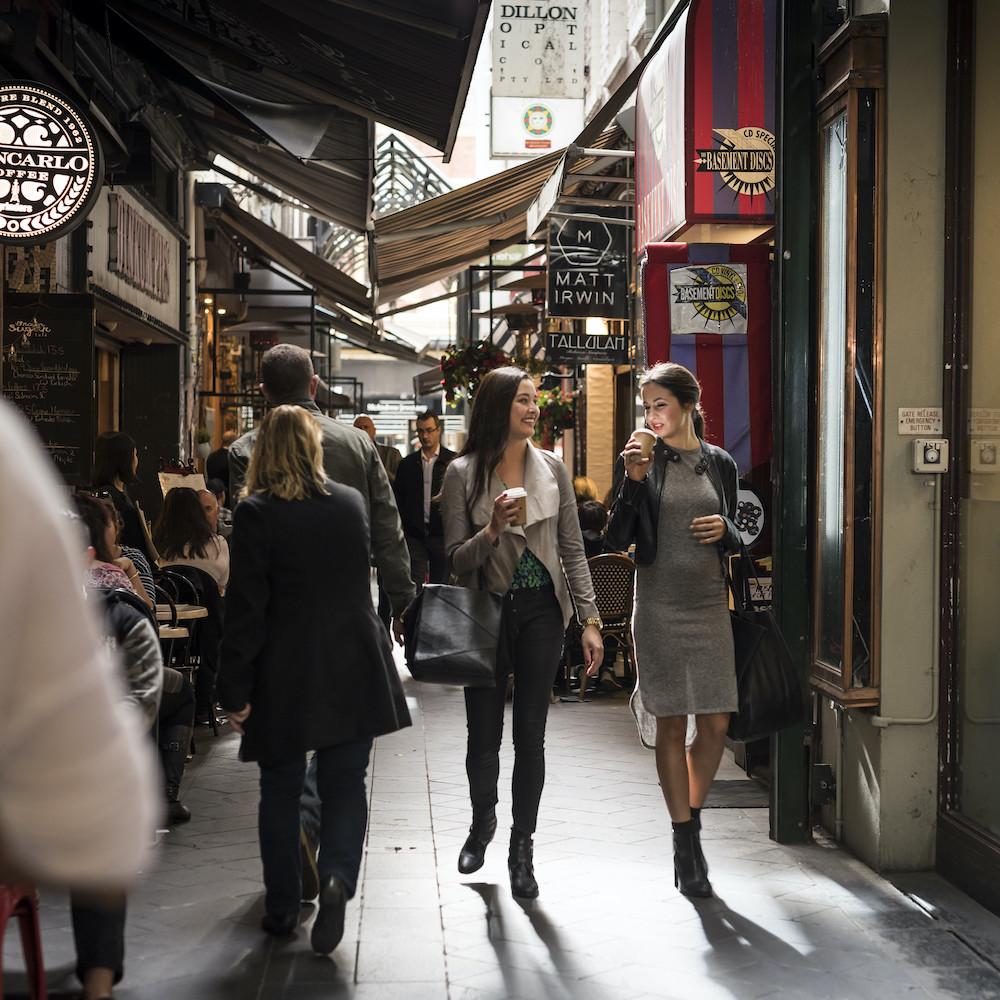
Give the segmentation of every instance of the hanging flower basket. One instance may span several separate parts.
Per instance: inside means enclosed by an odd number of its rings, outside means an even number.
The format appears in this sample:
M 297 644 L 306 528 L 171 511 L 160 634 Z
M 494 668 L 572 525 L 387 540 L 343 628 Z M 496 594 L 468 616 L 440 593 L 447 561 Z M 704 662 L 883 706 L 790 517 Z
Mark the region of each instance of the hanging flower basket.
M 459 394 L 471 398 L 483 377 L 490 370 L 512 364 L 512 359 L 501 351 L 496 345 L 486 341 L 477 341 L 466 345 L 448 345 L 445 352 L 441 357 L 440 366 L 442 374 L 441 383 L 447 402 L 453 403 Z
M 542 390 L 538 393 L 539 417 L 535 427 L 535 439 L 540 442 L 543 448 L 550 449 L 565 430 L 573 427 L 575 404 L 580 391 L 567 392 L 560 390 Z

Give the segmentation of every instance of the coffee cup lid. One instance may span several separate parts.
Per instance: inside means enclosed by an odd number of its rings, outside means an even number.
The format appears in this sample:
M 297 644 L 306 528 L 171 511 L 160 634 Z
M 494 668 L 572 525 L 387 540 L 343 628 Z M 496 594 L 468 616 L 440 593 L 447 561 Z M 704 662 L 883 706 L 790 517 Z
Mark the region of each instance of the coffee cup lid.
M 506 494 L 509 499 L 518 499 L 516 498 L 526 497 L 527 494 L 525 489 L 521 487 L 514 487 L 506 490 Z

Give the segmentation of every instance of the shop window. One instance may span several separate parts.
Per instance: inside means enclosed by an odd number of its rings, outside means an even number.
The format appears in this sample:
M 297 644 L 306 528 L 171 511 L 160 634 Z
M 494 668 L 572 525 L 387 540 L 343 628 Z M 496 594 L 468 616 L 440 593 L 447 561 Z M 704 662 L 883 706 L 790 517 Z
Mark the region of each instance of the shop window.
M 875 706 L 879 700 L 877 578 L 878 573 L 881 395 L 879 376 L 881 362 L 882 170 L 884 95 L 884 18 L 864 18 L 847 22 L 820 50 L 819 58 L 826 86 L 818 107 L 820 161 L 817 325 L 818 347 L 815 495 L 816 520 L 813 569 L 814 615 L 812 685 L 844 705 Z

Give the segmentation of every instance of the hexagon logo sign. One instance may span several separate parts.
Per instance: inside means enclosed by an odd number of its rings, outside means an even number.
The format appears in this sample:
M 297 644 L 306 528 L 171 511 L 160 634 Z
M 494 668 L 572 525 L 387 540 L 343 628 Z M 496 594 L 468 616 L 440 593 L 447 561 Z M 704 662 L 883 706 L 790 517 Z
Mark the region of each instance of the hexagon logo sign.
M 601 217 L 552 218 L 550 222 L 548 264 L 548 315 L 560 317 L 598 317 L 608 319 L 627 319 L 629 315 L 629 253 L 630 233 L 628 227 L 616 222 L 623 216 L 603 213 Z

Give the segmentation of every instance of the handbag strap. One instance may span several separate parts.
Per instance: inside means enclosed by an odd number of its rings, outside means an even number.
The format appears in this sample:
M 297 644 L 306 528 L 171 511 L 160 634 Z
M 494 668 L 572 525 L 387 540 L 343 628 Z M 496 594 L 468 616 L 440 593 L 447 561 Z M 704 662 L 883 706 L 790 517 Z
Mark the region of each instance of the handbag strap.
M 738 605 L 737 610 L 741 612 L 748 610 L 745 590 L 741 587 L 738 593 L 730 568 L 729 562 L 719 549 L 719 555 L 729 588 L 733 596 L 734 604 Z M 747 583 L 751 577 L 760 589 L 760 582 L 755 563 L 748 551 L 741 537 L 739 555 L 744 566 L 749 568 L 746 575 Z

